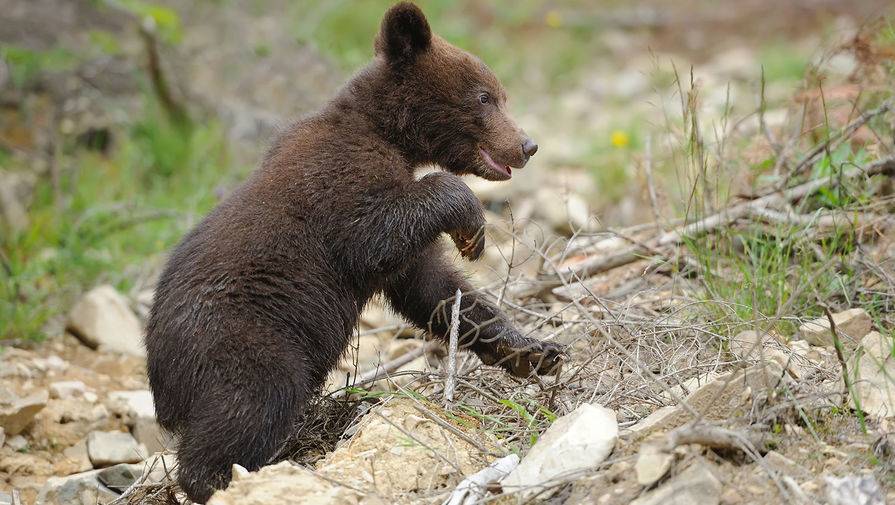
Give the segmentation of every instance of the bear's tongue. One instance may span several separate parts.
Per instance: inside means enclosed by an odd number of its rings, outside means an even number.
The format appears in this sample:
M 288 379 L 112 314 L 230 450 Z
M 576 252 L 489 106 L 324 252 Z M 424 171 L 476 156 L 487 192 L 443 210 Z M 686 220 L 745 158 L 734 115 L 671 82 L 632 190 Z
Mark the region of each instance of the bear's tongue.
M 506 173 L 507 175 L 512 176 L 512 172 L 511 167 L 507 165 L 503 166 L 495 162 L 491 156 L 483 149 L 479 149 L 484 159 L 491 167 L 500 172 Z

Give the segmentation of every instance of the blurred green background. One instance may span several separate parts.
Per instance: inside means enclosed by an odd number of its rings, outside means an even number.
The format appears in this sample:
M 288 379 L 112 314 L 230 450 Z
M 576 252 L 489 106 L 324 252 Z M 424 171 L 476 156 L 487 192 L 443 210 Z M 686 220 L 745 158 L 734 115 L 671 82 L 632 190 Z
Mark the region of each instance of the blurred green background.
M 58 330 L 72 298 L 96 283 L 108 282 L 138 298 L 157 273 L 166 251 L 253 168 L 272 133 L 291 119 L 314 110 L 372 55 L 372 41 L 389 1 L 169 0 L 6 0 L 0 23 L 0 204 L 0 341 L 33 339 Z M 534 215 L 557 233 L 567 233 L 570 220 L 592 228 L 627 225 L 652 219 L 645 189 L 644 160 L 649 157 L 668 216 L 687 213 L 693 172 L 679 154 L 687 151 L 688 109 L 700 111 L 700 127 L 713 150 L 733 128 L 756 128 L 748 115 L 764 100 L 768 119 L 781 125 L 799 92 L 820 66 L 844 82 L 863 64 L 855 53 L 843 50 L 866 25 L 873 43 L 890 49 L 895 43 L 890 1 L 660 1 L 431 1 L 420 2 L 436 33 L 483 58 L 505 83 L 517 121 L 540 142 L 539 155 L 510 184 L 498 186 L 470 180 L 492 210 L 534 201 Z M 717 168 L 715 200 L 755 185 L 758 167 L 769 158 L 758 149 L 737 164 Z

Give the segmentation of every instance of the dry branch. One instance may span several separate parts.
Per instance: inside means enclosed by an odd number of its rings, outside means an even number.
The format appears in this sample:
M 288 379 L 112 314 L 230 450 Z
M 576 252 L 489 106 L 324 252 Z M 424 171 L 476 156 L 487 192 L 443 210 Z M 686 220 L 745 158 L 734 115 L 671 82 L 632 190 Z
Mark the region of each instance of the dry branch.
M 794 202 L 809 196 L 827 186 L 837 186 L 842 181 L 860 176 L 887 175 L 895 174 L 895 157 L 887 157 L 863 167 L 853 167 L 843 170 L 839 177 L 814 179 L 781 192 L 774 193 L 746 202 L 732 205 L 710 216 L 672 230 L 640 245 L 633 245 L 611 255 L 594 257 L 555 272 L 516 290 L 514 294 L 519 297 L 536 295 L 561 285 L 563 277 L 579 278 L 583 279 L 630 263 L 638 259 L 651 256 L 665 247 L 682 244 L 685 238 L 708 233 L 766 209 L 779 207 L 788 202 Z

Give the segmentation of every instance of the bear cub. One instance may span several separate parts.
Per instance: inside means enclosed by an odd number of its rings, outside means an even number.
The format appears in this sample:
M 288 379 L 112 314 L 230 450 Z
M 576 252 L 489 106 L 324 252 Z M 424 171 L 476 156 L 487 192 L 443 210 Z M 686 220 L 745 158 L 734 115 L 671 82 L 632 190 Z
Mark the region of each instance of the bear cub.
M 178 438 L 179 484 L 193 502 L 203 502 L 228 483 L 234 462 L 252 471 L 272 461 L 288 439 L 296 419 L 345 351 L 364 305 L 380 293 L 398 313 L 433 336 L 443 338 L 448 332 L 449 319 L 445 313 L 457 289 L 462 290 L 461 346 L 477 354 L 485 364 L 500 366 L 516 376 L 554 372 L 564 356 L 561 346 L 524 337 L 495 306 L 475 291 L 444 257 L 436 241 L 443 232 L 450 236 L 465 259 L 476 260 L 484 249 L 482 205 L 458 175 L 473 174 L 492 180 L 507 180 L 535 154 L 538 146 L 507 116 L 505 91 L 484 62 L 433 34 L 423 13 L 413 4 L 399 3 L 386 12 L 375 42 L 375 56 L 320 111 L 293 124 L 278 136 L 255 172 L 182 240 L 172 253 L 158 284 L 147 330 L 148 373 L 159 423 Z M 443 169 L 416 180 L 414 170 L 430 163 Z

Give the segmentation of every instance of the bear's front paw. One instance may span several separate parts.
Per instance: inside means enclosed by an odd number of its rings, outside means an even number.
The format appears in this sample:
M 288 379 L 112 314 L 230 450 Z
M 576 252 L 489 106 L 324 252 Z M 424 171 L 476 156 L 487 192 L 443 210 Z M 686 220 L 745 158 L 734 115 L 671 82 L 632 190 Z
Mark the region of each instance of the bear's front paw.
M 459 231 L 450 232 L 449 234 L 460 253 L 462 257 L 466 258 L 471 261 L 477 260 L 481 255 L 484 249 L 485 244 L 484 233 L 484 228 L 480 228 L 475 234 L 471 236 Z
M 499 366 L 503 368 L 512 375 L 524 378 L 530 376 L 533 371 L 539 375 L 554 375 L 558 374 L 564 362 L 568 360 L 565 346 L 552 342 L 546 342 L 522 336 L 514 338 L 501 338 L 491 344 L 487 350 L 480 351 L 479 355 L 485 364 Z

